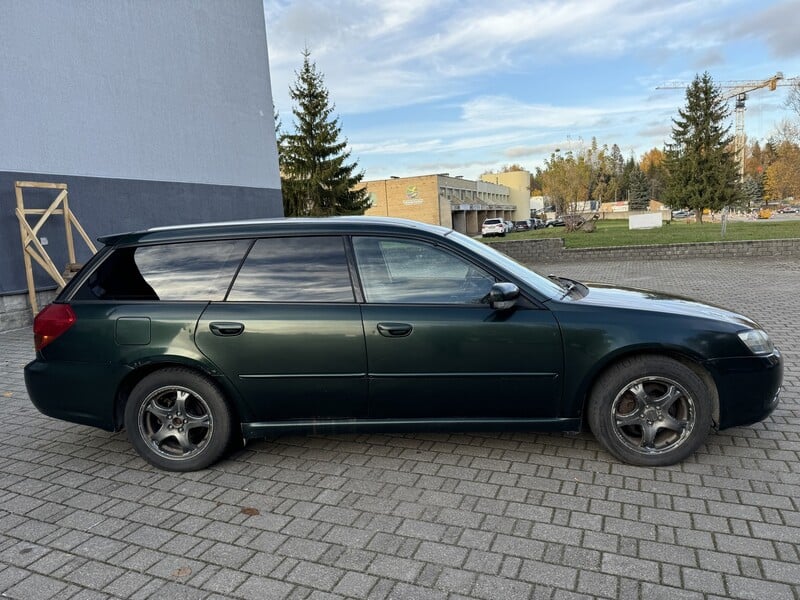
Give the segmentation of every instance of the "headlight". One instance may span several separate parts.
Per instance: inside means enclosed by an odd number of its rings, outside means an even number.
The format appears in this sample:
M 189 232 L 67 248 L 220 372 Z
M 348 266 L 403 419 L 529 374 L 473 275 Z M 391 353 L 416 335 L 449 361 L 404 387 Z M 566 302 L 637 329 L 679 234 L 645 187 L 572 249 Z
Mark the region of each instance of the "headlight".
M 748 330 L 738 333 L 738 336 L 751 352 L 758 355 L 769 354 L 773 352 L 774 347 L 768 335 L 762 330 Z

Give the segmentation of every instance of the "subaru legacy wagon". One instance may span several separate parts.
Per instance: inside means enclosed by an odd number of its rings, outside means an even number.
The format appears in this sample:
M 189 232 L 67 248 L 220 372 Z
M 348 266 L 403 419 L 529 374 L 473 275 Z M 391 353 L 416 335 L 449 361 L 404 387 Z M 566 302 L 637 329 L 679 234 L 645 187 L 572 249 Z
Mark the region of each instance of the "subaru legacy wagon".
M 508 429 L 576 431 L 588 426 L 605 449 L 619 460 L 638 465 L 668 465 L 686 458 L 702 444 L 711 431 L 765 420 L 777 405 L 783 372 L 782 357 L 758 323 L 728 310 L 659 293 L 590 284 L 555 276 L 543 277 L 480 242 L 446 228 L 372 216 L 316 219 L 282 219 L 160 228 L 99 238 L 104 245 L 34 322 L 36 357 L 24 370 L 31 402 L 46 415 L 115 432 L 124 428 L 135 450 L 154 466 L 179 472 L 204 468 L 221 458 L 234 442 L 289 432 Z

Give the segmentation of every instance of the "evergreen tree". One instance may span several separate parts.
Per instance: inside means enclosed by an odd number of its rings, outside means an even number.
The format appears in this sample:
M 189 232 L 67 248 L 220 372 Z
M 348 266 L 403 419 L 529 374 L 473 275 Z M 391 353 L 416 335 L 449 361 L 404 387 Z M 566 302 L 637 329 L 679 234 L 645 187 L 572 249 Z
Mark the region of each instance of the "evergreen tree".
M 610 155 L 610 165 L 609 167 L 611 176 L 608 185 L 608 198 L 614 201 L 625 201 L 625 192 L 623 189 L 623 179 L 625 167 L 625 162 L 620 147 L 616 143 L 612 145 Z
M 629 176 L 629 210 L 649 210 L 650 184 L 645 174 L 639 166 L 635 165 Z
M 742 190 L 744 198 L 743 206 L 749 209 L 757 207 L 764 203 L 764 191 L 763 174 L 759 174 L 752 176 L 750 175 L 746 176 L 742 186 Z
M 324 85 L 323 76 L 310 59 L 310 52 L 306 49 L 303 53 L 303 66 L 290 90 L 290 95 L 294 103 L 293 111 L 295 132 L 282 134 L 279 138 L 279 160 L 285 216 L 326 216 L 362 214 L 369 205 L 366 190 L 359 186 L 365 173 L 356 171 L 357 162 L 349 163 L 350 151 L 346 150 L 347 140 L 340 140 L 341 130 L 338 117 L 333 116 L 334 107 L 330 102 L 328 92 Z
M 620 195 L 620 199 L 624 201 L 626 199 L 630 200 L 631 196 L 631 189 L 632 177 L 635 171 L 639 169 L 639 167 L 636 162 L 635 158 L 631 155 L 627 161 L 625 161 L 622 172 L 619 189 Z
M 686 107 L 678 111 L 679 117 L 673 120 L 672 138 L 674 142 L 667 151 L 666 159 L 668 174 L 665 199 L 672 208 L 688 207 L 695 210 L 698 222 L 702 222 L 703 209 L 719 210 L 726 206 L 735 205 L 741 200 L 737 168 L 732 150 L 732 138 L 729 134 L 730 127 L 723 124 L 729 113 L 720 89 L 714 86 L 710 75 L 705 73 L 696 77 L 686 92 Z

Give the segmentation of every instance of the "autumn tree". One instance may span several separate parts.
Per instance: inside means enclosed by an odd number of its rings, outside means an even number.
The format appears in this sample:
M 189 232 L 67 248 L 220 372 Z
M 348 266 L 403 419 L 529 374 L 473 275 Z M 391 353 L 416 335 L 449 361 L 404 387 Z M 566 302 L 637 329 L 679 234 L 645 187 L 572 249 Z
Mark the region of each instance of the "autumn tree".
M 671 207 L 688 207 L 695 210 L 697 221 L 702 222 L 703 209 L 718 210 L 738 203 L 742 198 L 738 182 L 738 170 L 731 148 L 730 127 L 724 124 L 728 116 L 728 109 L 720 89 L 715 86 L 710 75 L 706 73 L 696 77 L 686 92 L 686 106 L 678 111 L 678 118 L 673 119 L 672 144 L 668 147 L 666 165 L 669 174 L 664 198 Z
M 347 140 L 341 138 L 341 128 L 325 86 L 323 76 L 310 59 L 310 51 L 304 50 L 302 69 L 296 75 L 295 84 L 290 87 L 290 95 L 293 101 L 294 132 L 280 134 L 278 148 L 285 216 L 325 216 L 362 214 L 368 206 L 368 198 L 365 189 L 359 185 L 363 181 L 364 172 L 357 170 L 357 162 L 349 162 L 350 152 L 347 148 Z
M 650 192 L 650 197 L 656 199 L 660 198 L 663 191 L 667 176 L 664 152 L 656 147 L 644 153 L 641 159 L 639 165 L 648 181 Z
M 777 146 L 776 159 L 765 171 L 764 188 L 765 197 L 773 201 L 780 201 L 789 197 L 800 198 L 800 146 L 785 140 Z
M 545 160 L 545 168 L 542 172 L 541 177 L 543 191 L 551 200 L 556 207 L 556 211 L 561 214 L 569 214 L 577 212 L 579 204 L 588 199 L 591 171 L 584 152 L 575 153 L 569 151 L 563 154 L 556 152 L 552 153 L 550 159 Z

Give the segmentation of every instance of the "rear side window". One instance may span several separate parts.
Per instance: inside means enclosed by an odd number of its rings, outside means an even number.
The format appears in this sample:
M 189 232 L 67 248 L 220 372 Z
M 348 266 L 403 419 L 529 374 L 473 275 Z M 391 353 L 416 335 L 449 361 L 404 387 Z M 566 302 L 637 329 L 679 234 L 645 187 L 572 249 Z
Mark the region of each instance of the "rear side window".
M 250 244 L 250 240 L 225 240 L 223 241 L 193 242 L 124 248 L 117 249 L 100 265 L 84 283 L 72 299 L 76 300 L 200 301 L 223 300 L 236 270 Z
M 239 273 L 228 297 L 228 301 L 271 302 L 354 302 L 354 295 L 345 253 L 344 242 L 341 237 L 315 237 L 307 237 L 259 239 L 253 247 Z

